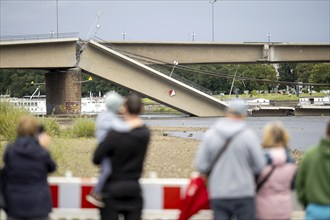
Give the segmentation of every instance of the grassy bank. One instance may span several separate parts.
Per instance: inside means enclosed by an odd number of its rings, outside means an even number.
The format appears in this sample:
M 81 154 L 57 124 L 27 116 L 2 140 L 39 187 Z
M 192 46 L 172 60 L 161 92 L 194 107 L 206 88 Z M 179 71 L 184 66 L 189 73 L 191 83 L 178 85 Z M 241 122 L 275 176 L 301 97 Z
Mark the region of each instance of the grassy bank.
M 277 101 L 299 101 L 299 98 L 306 97 L 323 97 L 327 95 L 326 93 L 315 93 L 311 94 L 305 93 L 300 94 L 298 98 L 295 94 L 278 94 L 272 93 L 268 94 L 264 93 L 262 94 L 252 94 L 254 95 L 246 94 L 239 94 L 239 98 L 246 99 L 255 99 L 262 98 Z M 213 96 L 215 97 L 222 100 L 226 100 L 231 98 L 235 98 L 237 96 L 234 94 L 230 95 L 232 96 L 226 95 L 222 96 L 218 95 Z

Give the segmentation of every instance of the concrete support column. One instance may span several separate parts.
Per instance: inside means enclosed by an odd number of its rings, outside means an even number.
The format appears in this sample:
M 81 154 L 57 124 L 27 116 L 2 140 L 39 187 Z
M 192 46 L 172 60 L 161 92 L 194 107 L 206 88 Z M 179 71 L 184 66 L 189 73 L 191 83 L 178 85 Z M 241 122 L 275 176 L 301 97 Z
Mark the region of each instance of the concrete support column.
M 78 68 L 72 68 L 65 71 L 58 71 L 50 72 L 45 74 L 46 90 L 46 97 L 47 115 L 58 114 L 80 114 L 81 108 L 81 70 Z

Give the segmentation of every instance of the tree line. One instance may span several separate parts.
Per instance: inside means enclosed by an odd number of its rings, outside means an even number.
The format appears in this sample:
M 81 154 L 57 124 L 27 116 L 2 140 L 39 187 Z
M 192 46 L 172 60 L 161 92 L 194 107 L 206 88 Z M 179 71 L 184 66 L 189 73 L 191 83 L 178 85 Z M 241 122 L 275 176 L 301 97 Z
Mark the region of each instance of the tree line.
M 167 64 L 165 65 L 153 65 L 151 67 L 167 75 L 180 80 L 184 79 L 187 84 L 191 83 L 204 88 L 210 91 L 214 94 L 218 94 L 222 93 L 227 94 L 232 90 L 237 88 L 240 93 L 244 91 L 262 90 L 272 92 L 282 89 L 286 89 L 290 84 L 275 83 L 278 81 L 285 82 L 318 83 L 329 84 L 326 86 L 314 86 L 313 90 L 318 91 L 326 89 L 330 90 L 330 63 L 283 63 L 278 65 L 268 64 L 208 64 L 180 65 L 175 66 Z M 48 71 L 44 70 L 27 70 L 5 69 L 0 69 L 0 94 L 7 94 L 13 97 L 21 97 L 31 95 L 39 85 L 40 93 L 45 95 L 45 85 L 39 83 L 45 83 L 44 74 Z M 93 80 L 82 84 L 82 96 L 89 96 L 91 92 L 94 95 L 104 94 L 108 91 L 114 90 L 124 95 L 128 94 L 130 90 L 96 76 L 92 76 Z M 82 76 L 83 82 L 88 79 L 90 75 L 83 73 Z M 290 86 L 294 89 L 294 84 Z M 35 84 L 31 84 L 32 80 Z

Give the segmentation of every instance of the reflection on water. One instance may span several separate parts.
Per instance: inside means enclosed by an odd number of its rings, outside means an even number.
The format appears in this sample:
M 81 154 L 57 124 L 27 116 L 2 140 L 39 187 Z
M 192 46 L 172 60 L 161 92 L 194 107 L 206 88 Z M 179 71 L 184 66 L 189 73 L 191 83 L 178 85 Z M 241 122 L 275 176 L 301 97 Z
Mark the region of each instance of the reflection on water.
M 262 134 L 262 130 L 265 124 L 272 121 L 281 121 L 285 126 L 289 132 L 291 137 L 290 139 L 289 146 L 292 149 L 304 150 L 312 145 L 317 144 L 320 138 L 324 135 L 325 131 L 326 123 L 330 120 L 330 116 L 298 116 L 294 117 L 248 117 L 247 120 L 249 125 L 257 134 L 261 138 Z M 173 118 L 145 119 L 146 124 L 150 126 L 158 126 L 181 127 L 194 127 L 207 128 L 211 126 L 218 118 L 212 117 L 205 118 L 189 117 L 177 117 Z M 203 136 L 203 132 L 199 131 L 192 131 L 190 132 L 169 132 L 169 136 L 170 135 L 187 138 L 192 138 L 196 139 L 201 140 Z

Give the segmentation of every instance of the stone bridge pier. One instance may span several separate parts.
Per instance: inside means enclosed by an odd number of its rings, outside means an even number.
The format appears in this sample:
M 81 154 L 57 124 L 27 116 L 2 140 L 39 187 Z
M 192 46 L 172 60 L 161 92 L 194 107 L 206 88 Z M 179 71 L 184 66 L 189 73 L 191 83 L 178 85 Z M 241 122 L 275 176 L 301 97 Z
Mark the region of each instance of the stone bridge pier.
M 81 110 L 81 69 L 77 68 L 71 68 L 69 69 L 65 69 L 61 70 L 51 71 L 45 74 L 46 90 L 46 101 L 47 115 L 58 114 L 80 114 Z

